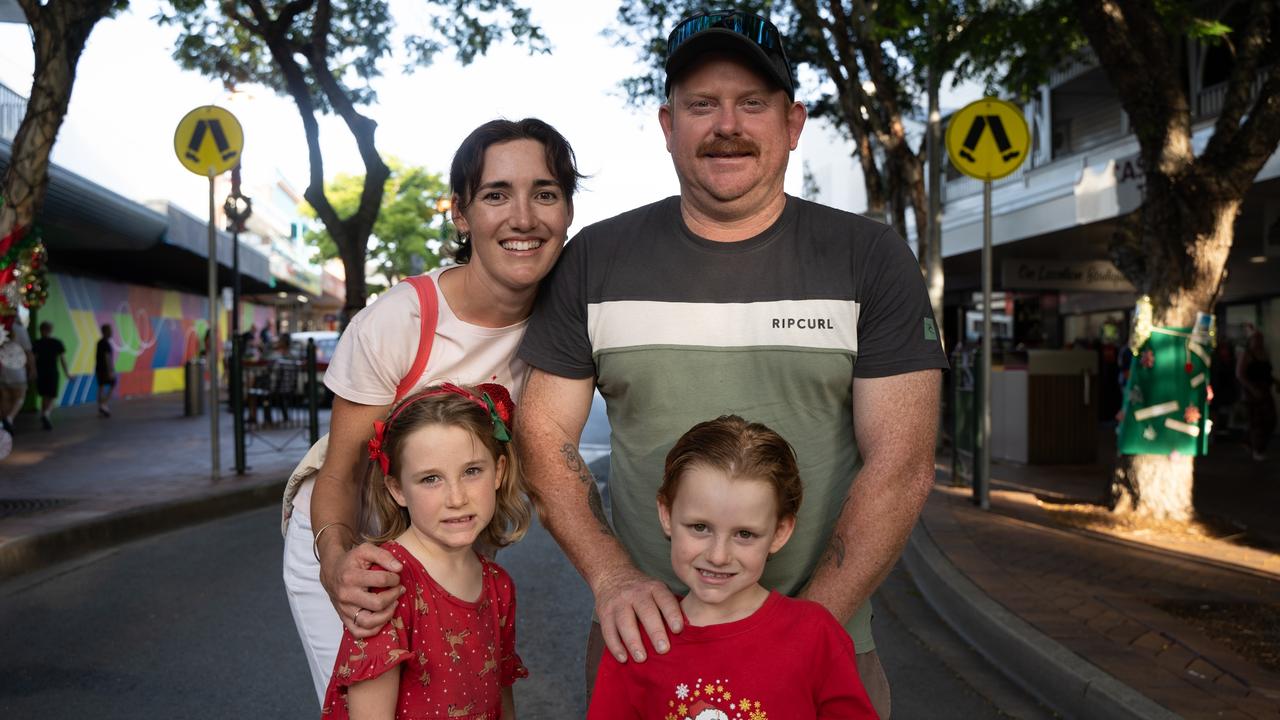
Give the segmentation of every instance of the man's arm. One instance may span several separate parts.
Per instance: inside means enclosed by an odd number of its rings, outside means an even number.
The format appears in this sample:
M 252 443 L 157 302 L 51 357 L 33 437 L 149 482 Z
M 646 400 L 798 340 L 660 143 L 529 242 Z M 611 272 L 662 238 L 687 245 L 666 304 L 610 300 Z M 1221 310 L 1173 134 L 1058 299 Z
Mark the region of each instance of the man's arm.
M 373 422 L 385 417 L 388 406 L 362 405 L 335 396 L 333 404 L 328 445 L 324 462 L 316 477 L 310 508 L 313 532 L 324 530 L 318 539 L 317 548 L 321 566 L 320 579 L 346 628 L 357 638 L 373 636 L 390 619 L 403 588 L 396 592 L 371 593 L 368 588 L 385 588 L 398 586 L 401 565 L 389 552 L 372 544 L 358 542 L 360 494 L 367 467 L 366 445 L 373 432 Z M 366 610 L 357 626 L 354 617 L 360 609 Z M 374 563 L 393 572 L 369 570 Z
M 801 596 L 824 605 L 844 624 L 886 577 L 899 556 L 934 483 L 934 457 L 940 393 L 940 370 L 925 370 L 894 376 L 854 380 L 853 407 L 855 437 L 864 463 L 846 497 L 832 533 L 826 552 Z
M 541 521 L 591 588 L 607 649 L 620 662 L 626 662 L 628 649 L 636 662 L 646 659 L 640 625 L 660 654 L 668 650 L 666 626 L 678 633 L 682 628 L 682 618 L 677 601 L 664 584 L 639 572 L 609 526 L 596 483 L 577 449 L 591 404 L 594 387 L 592 378 L 569 379 L 534 369 L 526 385 L 516 419 L 522 469 L 539 509 Z

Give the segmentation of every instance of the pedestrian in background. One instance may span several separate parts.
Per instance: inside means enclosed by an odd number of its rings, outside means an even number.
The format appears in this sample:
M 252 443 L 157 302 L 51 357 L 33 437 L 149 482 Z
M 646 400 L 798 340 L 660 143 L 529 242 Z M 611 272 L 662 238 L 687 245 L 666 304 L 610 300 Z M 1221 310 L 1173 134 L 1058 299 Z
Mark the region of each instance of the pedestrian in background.
M 1236 374 L 1244 394 L 1244 398 L 1248 407 L 1250 448 L 1255 461 L 1265 460 L 1268 445 L 1277 425 L 1277 415 L 1272 389 L 1277 383 L 1262 333 L 1252 326 L 1245 347 L 1239 357 Z
M 51 322 L 46 321 L 39 324 L 40 338 L 33 343 L 33 352 L 35 359 L 37 390 L 41 398 L 41 424 L 44 430 L 52 430 L 51 412 L 59 394 L 60 385 L 59 366 L 69 379 L 70 374 L 65 361 L 65 345 L 53 336 L 53 326 Z
M 1235 349 L 1231 342 L 1224 340 L 1216 346 L 1211 372 L 1211 381 L 1212 397 L 1210 401 L 1210 409 L 1215 435 L 1225 436 L 1230 434 L 1232 411 L 1240 395 L 1239 383 L 1236 378 L 1237 361 Z
M 15 316 L 7 327 L 8 338 L 0 346 L 0 378 L 0 426 L 11 435 L 14 434 L 14 421 L 24 401 L 30 375 L 34 368 L 34 358 L 32 354 L 32 344 L 26 328 Z
M 95 374 L 98 385 L 98 412 L 101 417 L 107 418 L 111 416 L 109 401 L 117 381 L 114 365 L 114 352 L 112 342 L 113 332 L 111 324 L 102 324 L 101 329 L 102 336 L 97 344 L 95 358 Z

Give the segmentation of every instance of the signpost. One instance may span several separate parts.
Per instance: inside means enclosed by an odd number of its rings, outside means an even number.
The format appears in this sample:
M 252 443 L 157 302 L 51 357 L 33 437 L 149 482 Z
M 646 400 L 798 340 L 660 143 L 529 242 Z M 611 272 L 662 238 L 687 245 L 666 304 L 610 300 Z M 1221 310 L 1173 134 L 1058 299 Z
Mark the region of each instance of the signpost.
M 991 212 L 991 182 L 1015 172 L 1025 159 L 1029 149 L 1030 135 L 1022 112 L 1017 106 L 997 98 L 987 97 L 969 104 L 952 116 L 946 130 L 945 142 L 952 165 L 964 175 L 983 181 L 983 233 L 982 266 L 983 317 L 978 424 L 978 460 L 974 475 L 974 503 L 985 509 L 989 509 L 990 465 L 992 337 L 991 319 L 992 269 Z
M 241 279 L 239 267 L 239 233 L 244 230 L 246 221 L 252 213 L 252 200 L 241 193 L 241 166 L 237 165 L 231 172 L 231 192 L 226 199 L 223 208 L 232 236 L 233 275 L 230 332 L 232 343 L 231 373 L 229 391 L 231 395 L 230 404 L 233 415 L 235 473 L 242 476 L 247 470 L 245 455 L 245 432 L 243 374 L 244 343 L 240 333 L 241 310 Z
M 217 275 L 217 256 L 214 189 L 215 177 L 239 165 L 243 144 L 243 133 L 239 122 L 231 113 L 220 107 L 209 105 L 195 108 L 184 116 L 178 125 L 174 135 L 174 149 L 180 163 L 191 172 L 209 178 L 208 264 L 208 341 L 206 345 L 206 358 L 210 375 L 210 401 L 212 476 L 216 481 L 220 473 L 218 362 Z

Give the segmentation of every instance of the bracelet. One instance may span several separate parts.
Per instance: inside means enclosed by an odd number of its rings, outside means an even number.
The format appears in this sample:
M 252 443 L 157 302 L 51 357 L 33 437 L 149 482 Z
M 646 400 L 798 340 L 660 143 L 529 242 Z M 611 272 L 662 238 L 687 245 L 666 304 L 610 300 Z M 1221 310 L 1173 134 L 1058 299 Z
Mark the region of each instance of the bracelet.
M 317 562 L 320 562 L 318 551 L 318 544 L 322 534 L 331 527 L 340 526 L 355 534 L 351 527 L 344 523 L 340 522 L 330 522 L 321 527 L 319 531 L 315 535 L 313 541 L 313 553 L 315 556 Z

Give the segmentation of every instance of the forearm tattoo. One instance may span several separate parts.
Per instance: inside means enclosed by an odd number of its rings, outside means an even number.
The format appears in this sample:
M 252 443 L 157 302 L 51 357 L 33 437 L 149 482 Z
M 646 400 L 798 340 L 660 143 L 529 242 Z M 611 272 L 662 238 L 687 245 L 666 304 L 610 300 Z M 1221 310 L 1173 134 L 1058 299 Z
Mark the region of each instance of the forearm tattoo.
M 836 527 L 833 528 L 831 536 L 823 557 L 823 561 L 832 564 L 837 568 L 842 568 L 846 555 L 846 548 L 844 539 L 839 530 L 840 521 L 848 504 L 848 498 L 847 495 L 841 505 L 841 509 L 837 516 Z
M 834 531 L 824 554 L 824 561 L 833 564 L 837 568 L 842 568 L 846 553 L 845 544 L 843 538 Z
M 586 487 L 588 505 L 602 532 L 610 536 L 614 534 L 604 511 L 602 498 L 595 480 L 586 464 L 575 447 L 571 444 L 567 443 L 561 446 L 561 453 L 565 460 L 566 466 L 571 472 L 576 473 L 580 482 Z

